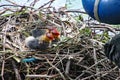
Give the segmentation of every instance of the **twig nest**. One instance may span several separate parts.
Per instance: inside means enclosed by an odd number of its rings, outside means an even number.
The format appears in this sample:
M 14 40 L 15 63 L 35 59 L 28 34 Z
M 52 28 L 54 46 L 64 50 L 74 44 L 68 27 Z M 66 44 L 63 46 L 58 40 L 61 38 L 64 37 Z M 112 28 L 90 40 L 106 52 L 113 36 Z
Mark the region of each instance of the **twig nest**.
M 71 33 L 72 31 L 72 29 L 70 28 L 68 28 L 64 31 L 67 33 Z

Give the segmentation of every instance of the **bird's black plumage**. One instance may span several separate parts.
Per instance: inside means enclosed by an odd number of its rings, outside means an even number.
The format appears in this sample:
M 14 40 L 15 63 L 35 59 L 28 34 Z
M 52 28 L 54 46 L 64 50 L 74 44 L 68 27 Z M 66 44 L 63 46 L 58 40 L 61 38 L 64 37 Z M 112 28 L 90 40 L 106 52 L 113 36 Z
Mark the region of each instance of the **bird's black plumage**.
M 25 44 L 28 48 L 33 49 L 39 49 L 40 45 L 39 47 L 39 41 L 35 38 L 32 36 L 30 36 L 25 39 Z
M 39 40 L 32 36 L 30 36 L 26 38 L 25 41 L 25 45 L 29 48 L 35 50 L 45 50 L 49 48 L 49 42 L 42 41 L 40 44 Z
M 106 43 L 105 42 L 104 49 L 105 54 L 108 58 L 109 59 L 114 62 L 115 62 L 115 63 L 120 69 L 120 34 L 118 34 L 114 36 L 111 40 Z
M 37 29 L 32 30 L 32 36 L 36 37 L 35 38 L 39 37 L 44 34 L 46 33 L 46 29 L 41 29 L 35 28 Z

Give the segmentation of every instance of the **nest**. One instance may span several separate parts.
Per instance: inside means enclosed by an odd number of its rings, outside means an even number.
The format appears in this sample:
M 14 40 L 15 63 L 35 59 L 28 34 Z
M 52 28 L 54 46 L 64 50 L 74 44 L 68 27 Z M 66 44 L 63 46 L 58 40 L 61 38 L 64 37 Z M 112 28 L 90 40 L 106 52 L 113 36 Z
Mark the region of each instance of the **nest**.
M 24 12 L 26 13 L 18 13 L 20 14 L 15 13 L 11 15 L 3 16 L 0 17 L 0 60 L 1 70 L 0 68 L 1 75 L 1 79 L 10 80 L 44 80 L 48 79 L 52 80 L 54 79 L 59 80 L 73 80 L 73 79 L 77 80 L 81 79 L 82 80 L 92 80 L 96 79 L 101 80 L 114 80 L 118 78 L 119 78 L 119 71 L 117 67 L 105 57 L 103 46 L 105 41 L 109 39 L 104 36 L 106 33 L 105 31 L 106 29 L 102 27 L 98 28 L 97 29 L 93 27 L 96 24 L 89 25 L 81 19 L 77 21 L 73 18 L 75 17 L 63 12 L 65 17 L 64 19 L 63 14 L 59 13 L 50 12 L 44 13 L 40 12 L 42 13 Z M 54 44 L 51 44 L 51 46 L 48 50 L 42 51 L 32 51 L 27 48 L 24 43 L 26 37 L 30 36 L 32 30 L 37 28 L 42 29 L 46 29 L 50 27 L 57 27 L 60 32 L 61 32 L 61 36 L 60 41 Z M 27 58 L 35 58 L 36 60 L 32 62 L 22 62 L 22 60 Z M 96 30 L 98 30 L 102 32 L 102 34 L 97 34 Z M 102 24 L 98 24 L 96 25 L 100 25 Z

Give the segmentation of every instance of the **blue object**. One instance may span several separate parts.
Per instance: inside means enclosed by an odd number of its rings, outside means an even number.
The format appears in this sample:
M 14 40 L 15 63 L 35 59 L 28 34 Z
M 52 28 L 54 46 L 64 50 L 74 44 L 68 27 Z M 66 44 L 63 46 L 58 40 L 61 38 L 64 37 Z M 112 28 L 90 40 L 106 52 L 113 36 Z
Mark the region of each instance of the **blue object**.
M 85 10 L 91 17 L 101 22 L 111 24 L 120 24 L 120 0 L 82 0 L 82 3 Z M 97 19 L 96 18 L 95 13 L 95 9 L 97 9 L 97 12 L 96 12 L 98 16 L 99 20 Z M 98 3 L 98 4 L 96 7 L 95 4 L 97 1 Z
M 21 62 L 25 63 L 26 62 L 33 62 L 37 60 L 36 58 L 32 57 L 28 58 L 21 59 L 23 60 Z

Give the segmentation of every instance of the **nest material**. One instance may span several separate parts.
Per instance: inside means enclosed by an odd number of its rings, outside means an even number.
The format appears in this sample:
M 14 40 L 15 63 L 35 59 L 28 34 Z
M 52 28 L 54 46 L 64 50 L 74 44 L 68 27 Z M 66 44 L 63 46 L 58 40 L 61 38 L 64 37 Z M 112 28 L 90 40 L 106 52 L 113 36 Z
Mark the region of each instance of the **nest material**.
M 57 79 L 66 80 L 73 80 L 73 79 L 77 80 L 81 79 L 82 80 L 92 80 L 96 79 L 101 80 L 114 80 L 118 78 L 119 76 L 119 71 L 117 67 L 106 58 L 103 50 L 103 46 L 102 39 L 100 42 L 100 36 L 97 36 L 100 34 L 94 33 L 93 34 L 94 29 L 88 28 L 86 28 L 86 24 L 83 24 L 82 20 L 80 25 L 74 18 L 68 15 L 67 16 L 66 20 L 64 20 L 55 16 L 55 14 L 51 14 L 47 15 L 41 13 L 41 15 L 36 14 L 32 14 L 28 12 L 29 13 L 24 13 L 20 14 L 7 16 L 5 17 L 1 16 L 0 19 L 1 28 L 0 31 L 1 31 L 0 36 L 0 53 L 0 61 L 1 67 L 0 72 L 1 70 L 1 76 L 6 80 L 17 80 L 15 79 L 22 80 L 27 80 L 37 79 L 41 80 L 50 79 L 50 80 L 54 79 L 59 80 Z M 50 49 L 43 51 L 32 51 L 25 47 L 24 41 L 26 37 L 31 35 L 31 31 L 36 28 L 43 29 L 45 29 L 49 27 L 53 27 L 53 26 L 58 28 L 61 33 L 61 40 L 57 43 L 53 45 L 54 44 L 52 44 Z M 29 63 L 22 63 L 21 60 L 28 57 L 33 57 L 37 59 L 36 61 Z

